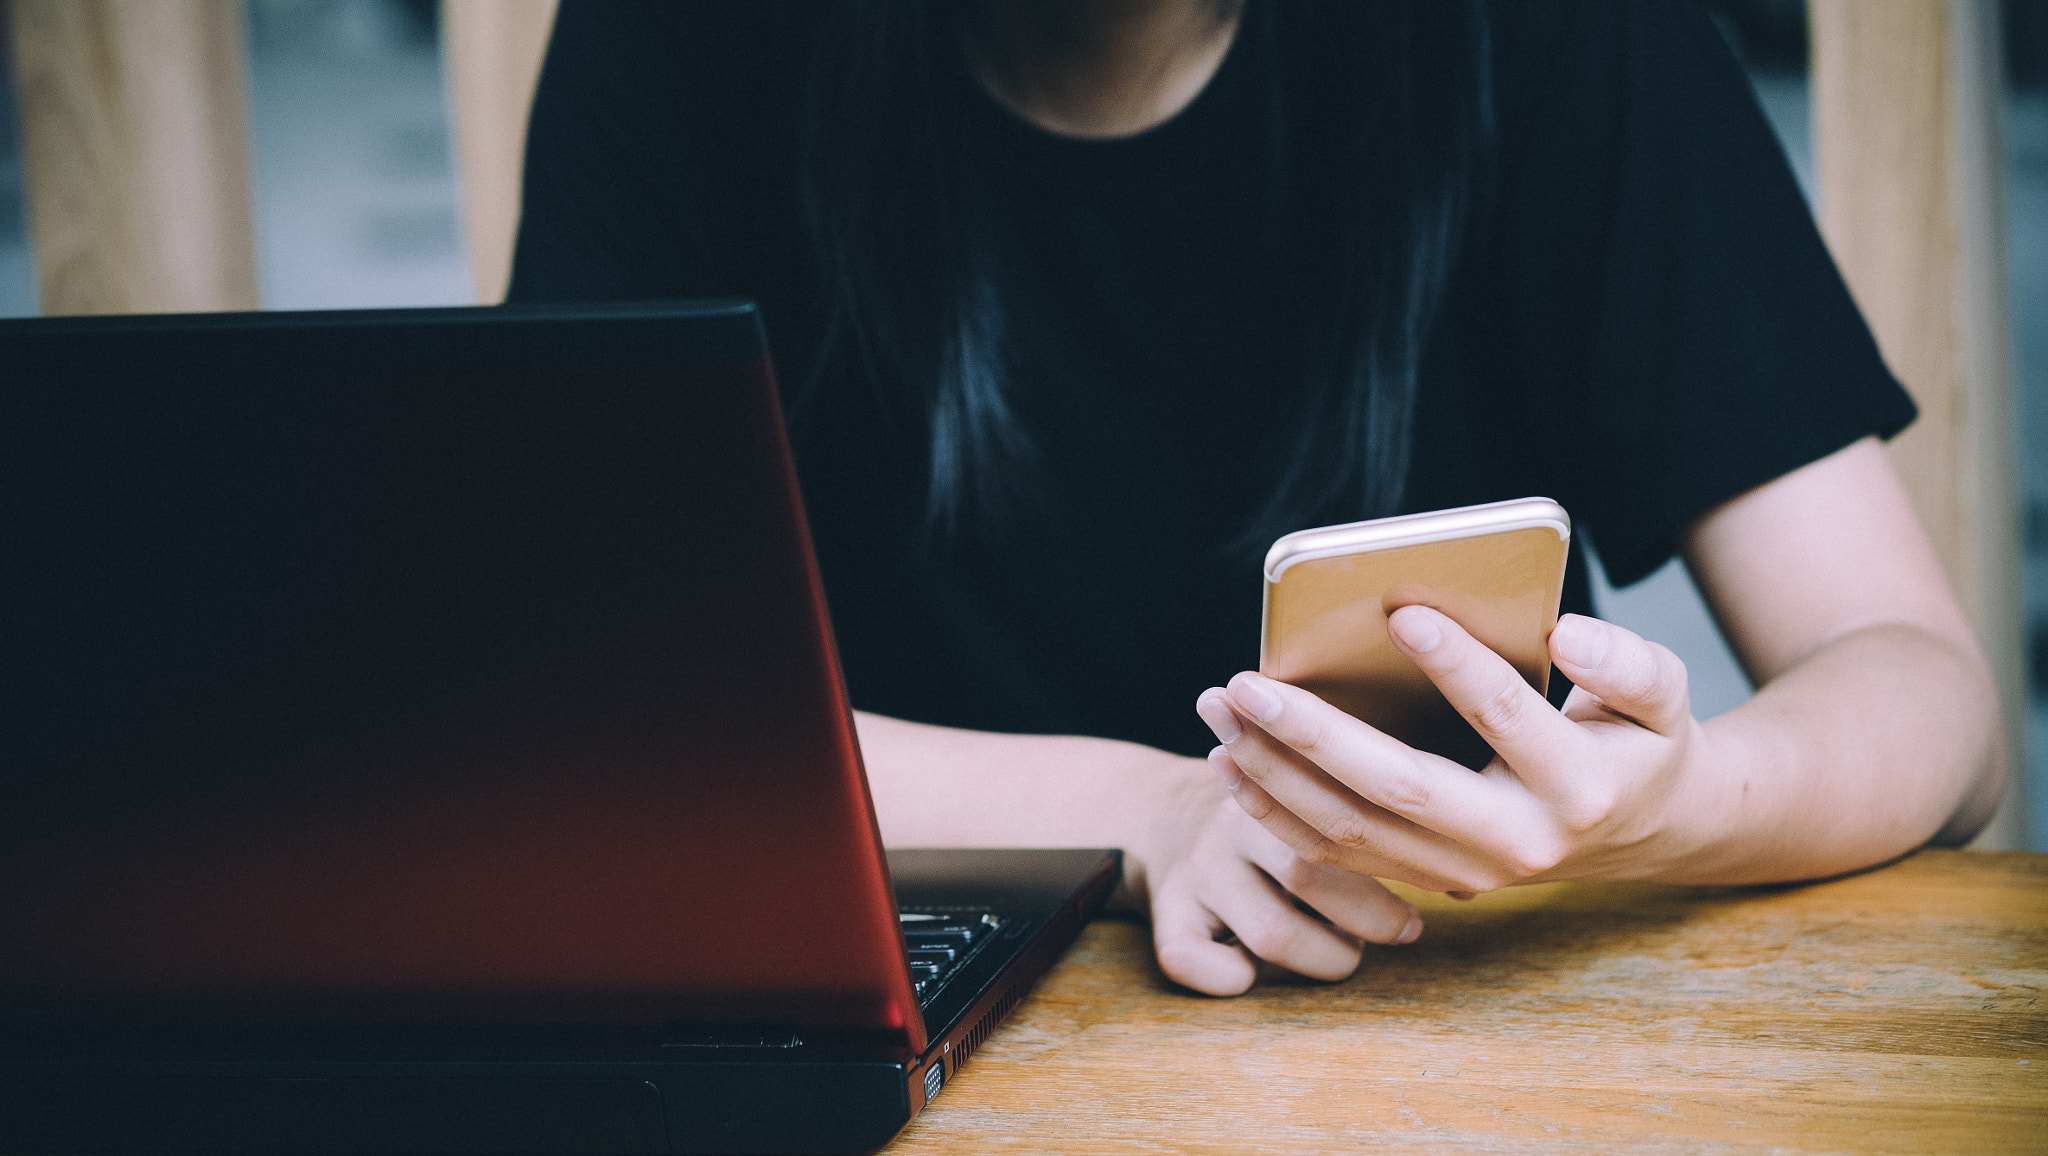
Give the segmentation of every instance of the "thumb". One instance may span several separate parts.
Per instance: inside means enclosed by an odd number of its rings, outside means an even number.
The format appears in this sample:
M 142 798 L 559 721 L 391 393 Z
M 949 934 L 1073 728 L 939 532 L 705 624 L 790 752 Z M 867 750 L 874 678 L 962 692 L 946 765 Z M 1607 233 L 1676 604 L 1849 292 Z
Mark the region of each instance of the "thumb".
M 1688 678 L 1683 662 L 1666 648 L 1618 626 L 1585 616 L 1569 615 L 1560 618 L 1550 637 L 1551 660 L 1578 688 L 1597 698 L 1607 709 L 1661 734 L 1670 734 L 1690 721 Z

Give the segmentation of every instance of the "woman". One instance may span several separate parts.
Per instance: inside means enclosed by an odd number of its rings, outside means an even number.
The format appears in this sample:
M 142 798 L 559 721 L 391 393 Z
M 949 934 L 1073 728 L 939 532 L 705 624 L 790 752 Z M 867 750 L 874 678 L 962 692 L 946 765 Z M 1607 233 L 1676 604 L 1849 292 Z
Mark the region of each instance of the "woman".
M 1741 76 L 1703 15 L 1677 4 L 1228 0 L 998 0 L 711 6 L 565 0 L 534 109 L 513 300 L 744 294 L 763 300 L 784 374 L 803 480 L 884 836 L 893 844 L 1122 845 L 1129 901 L 1150 908 L 1160 964 L 1173 980 L 1215 995 L 1245 991 L 1260 958 L 1326 980 L 1350 974 L 1365 942 L 1405 944 L 1422 932 L 1418 913 L 1374 877 L 1460 894 L 1531 880 L 1579 878 L 1738 883 L 1818 878 L 1971 835 L 1994 809 L 2004 769 L 1988 669 L 1878 443 L 1912 418 L 1837 277 Z M 1704 723 L 1690 717 L 1682 665 L 1666 650 L 1592 617 L 1583 568 L 1574 566 L 1551 652 L 1576 690 L 1553 707 L 1443 615 L 1417 606 L 1393 615 L 1393 635 L 1501 754 L 1479 775 L 1400 745 L 1297 689 L 1239 672 L 1256 658 L 1259 553 L 1287 529 L 1534 494 L 1560 499 L 1624 584 L 1681 551 L 1759 692 L 1749 704 Z

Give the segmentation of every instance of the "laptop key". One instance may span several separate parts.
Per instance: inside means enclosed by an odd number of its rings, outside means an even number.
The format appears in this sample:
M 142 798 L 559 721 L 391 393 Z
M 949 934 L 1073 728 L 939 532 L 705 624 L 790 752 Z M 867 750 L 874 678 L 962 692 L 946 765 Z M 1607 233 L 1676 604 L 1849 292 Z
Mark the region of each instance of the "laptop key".
M 915 988 L 921 1002 L 936 993 L 1005 922 L 1002 918 L 986 912 L 925 912 L 899 911 L 899 926 L 905 941 Z

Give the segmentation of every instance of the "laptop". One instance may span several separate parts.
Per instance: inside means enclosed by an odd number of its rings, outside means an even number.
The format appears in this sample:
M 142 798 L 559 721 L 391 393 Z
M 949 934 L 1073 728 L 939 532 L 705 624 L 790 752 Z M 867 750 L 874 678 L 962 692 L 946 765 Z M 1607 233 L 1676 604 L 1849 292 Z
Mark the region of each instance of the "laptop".
M 0 322 L 0 1152 L 860 1152 L 880 1147 L 931 1100 L 1114 888 L 1119 857 L 1100 851 L 883 851 L 873 816 L 757 310 L 743 301 L 602 306 L 36 319 Z

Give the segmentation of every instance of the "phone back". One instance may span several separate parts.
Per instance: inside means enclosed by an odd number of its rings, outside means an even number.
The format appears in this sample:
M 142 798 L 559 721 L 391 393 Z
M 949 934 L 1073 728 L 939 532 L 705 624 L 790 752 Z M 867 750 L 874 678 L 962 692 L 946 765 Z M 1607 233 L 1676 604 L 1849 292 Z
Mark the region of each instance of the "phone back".
M 1439 609 L 1504 658 L 1540 693 L 1547 689 L 1549 669 L 1547 641 L 1557 616 L 1569 538 L 1554 525 L 1525 525 L 1472 535 L 1291 561 L 1276 573 L 1269 564 L 1265 594 L 1261 673 L 1308 690 L 1393 737 L 1476 768 L 1485 764 L 1493 753 L 1415 664 L 1395 647 L 1387 633 L 1387 615 L 1405 605 L 1420 604 Z

